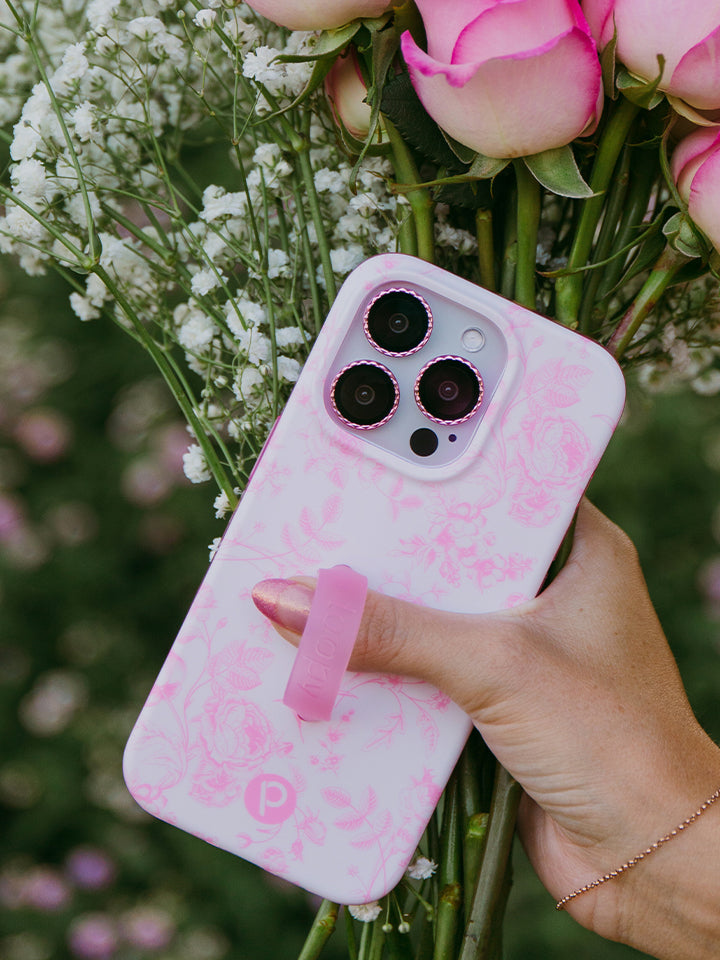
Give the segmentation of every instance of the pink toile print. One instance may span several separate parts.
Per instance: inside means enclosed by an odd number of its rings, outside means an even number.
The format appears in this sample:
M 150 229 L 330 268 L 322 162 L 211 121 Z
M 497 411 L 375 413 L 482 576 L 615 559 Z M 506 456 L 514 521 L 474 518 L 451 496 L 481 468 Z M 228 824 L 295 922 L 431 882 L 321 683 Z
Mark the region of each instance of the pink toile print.
M 250 590 L 259 579 L 316 575 L 318 568 L 345 563 L 366 576 L 372 589 L 445 610 L 473 613 L 507 608 L 535 595 L 620 414 L 624 395 L 620 371 L 603 349 L 571 331 L 421 261 L 399 255 L 375 258 L 360 266 L 343 286 L 290 400 L 269 441 L 128 743 L 124 771 L 133 796 L 150 812 L 329 899 L 352 904 L 374 900 L 392 888 L 402 876 L 468 735 L 471 723 L 462 711 L 439 690 L 413 678 L 347 673 L 329 722 L 303 723 L 281 701 L 296 651 L 278 636 L 252 604 Z M 468 317 L 490 325 L 503 343 L 503 367 L 496 389 L 485 391 L 479 426 L 457 459 L 437 467 L 408 461 L 377 444 L 375 430 L 361 436 L 332 420 L 323 393 L 336 353 L 362 319 L 363 307 L 379 289 L 395 284 L 414 288 L 432 305 L 436 325 L 416 360 L 402 357 L 400 364 L 421 366 L 435 339 Z

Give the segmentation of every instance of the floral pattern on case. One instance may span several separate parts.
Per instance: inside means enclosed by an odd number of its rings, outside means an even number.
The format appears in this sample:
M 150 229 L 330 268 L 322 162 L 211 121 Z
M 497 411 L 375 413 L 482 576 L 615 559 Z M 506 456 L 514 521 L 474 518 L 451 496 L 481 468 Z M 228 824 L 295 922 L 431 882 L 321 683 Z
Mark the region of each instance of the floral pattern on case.
M 405 282 L 456 287 L 458 296 L 490 296 L 428 265 L 400 256 L 368 261 L 346 283 L 247 490 L 134 729 L 126 752 L 125 777 L 137 802 L 152 813 L 330 899 L 353 903 L 376 899 L 399 881 L 469 732 L 469 719 L 442 692 L 415 679 L 348 672 L 329 723 L 303 724 L 281 703 L 294 652 L 255 610 L 249 593 L 258 579 L 316 573 L 317 568 L 345 562 L 368 576 L 371 588 L 444 609 L 481 612 L 515 605 L 535 594 L 622 409 L 622 387 L 616 371 L 596 345 L 515 305 L 500 302 L 516 373 L 488 426 L 479 452 L 464 469 L 440 481 L 420 479 L 369 455 L 363 440 L 329 425 L 321 397 L 323 377 L 351 311 L 378 279 L 400 276 Z

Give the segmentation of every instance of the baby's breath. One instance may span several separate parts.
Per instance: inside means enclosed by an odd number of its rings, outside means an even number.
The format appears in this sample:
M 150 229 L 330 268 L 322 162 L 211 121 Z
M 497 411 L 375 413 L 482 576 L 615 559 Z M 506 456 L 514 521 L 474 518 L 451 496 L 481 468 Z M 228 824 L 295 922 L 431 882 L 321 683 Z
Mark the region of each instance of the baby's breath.
M 285 62 L 278 57 L 310 52 L 316 35 L 288 32 L 258 18 L 245 4 L 227 5 L 213 0 L 199 7 L 176 0 L 152 0 L 139 7 L 128 0 L 92 0 L 71 14 L 27 2 L 16 7 L 31 26 L 31 44 L 19 41 L 7 10 L 0 20 L 1 121 L 12 131 L 4 213 L 0 218 L 0 250 L 14 254 L 30 274 L 54 265 L 69 271 L 71 307 L 80 320 L 91 323 L 106 315 L 130 330 L 151 349 L 187 414 L 194 436 L 184 466 L 195 483 L 214 475 L 231 503 L 233 488 L 245 478 L 262 441 L 298 375 L 328 303 L 321 295 L 368 255 L 396 248 L 399 202 L 387 187 L 388 164 L 372 157 L 359 166 L 356 195 L 351 187 L 352 161 L 338 160 L 336 134 L 322 93 L 315 94 L 301 109 L 311 122 L 308 136 L 310 185 L 281 119 L 258 120 L 287 104 L 306 88 L 313 62 Z M 191 376 L 178 378 L 167 358 L 174 344 Z M 319 217 L 309 207 L 309 188 L 317 196 Z

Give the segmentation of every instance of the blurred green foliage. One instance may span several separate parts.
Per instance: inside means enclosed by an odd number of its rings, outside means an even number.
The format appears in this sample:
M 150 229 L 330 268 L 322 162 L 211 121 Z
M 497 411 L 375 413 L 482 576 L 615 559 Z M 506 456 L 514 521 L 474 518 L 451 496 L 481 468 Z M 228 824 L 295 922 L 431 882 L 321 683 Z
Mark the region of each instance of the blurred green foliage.
M 208 484 L 191 488 L 182 475 L 179 461 L 187 436 L 147 358 L 123 332 L 100 321 L 82 324 L 67 310 L 65 287 L 51 278 L 29 280 L 0 263 L 0 811 L 4 828 L 0 865 L 0 955 L 5 960 L 51 960 L 82 956 L 123 960 L 258 960 L 296 957 L 311 920 L 308 896 L 223 852 L 137 811 L 121 780 L 122 747 L 205 568 L 208 542 L 223 532 L 210 507 L 215 492 Z M 590 488 L 593 500 L 631 534 L 639 549 L 654 600 L 675 651 L 696 712 L 714 738 L 720 737 L 717 692 L 720 688 L 720 490 L 720 412 L 717 401 L 683 394 L 650 398 L 631 389 L 627 414 Z M 517 849 L 515 882 L 506 928 L 506 960 L 618 960 L 638 954 L 590 935 L 554 908 Z M 329 960 L 346 956 L 341 931 L 326 950 Z

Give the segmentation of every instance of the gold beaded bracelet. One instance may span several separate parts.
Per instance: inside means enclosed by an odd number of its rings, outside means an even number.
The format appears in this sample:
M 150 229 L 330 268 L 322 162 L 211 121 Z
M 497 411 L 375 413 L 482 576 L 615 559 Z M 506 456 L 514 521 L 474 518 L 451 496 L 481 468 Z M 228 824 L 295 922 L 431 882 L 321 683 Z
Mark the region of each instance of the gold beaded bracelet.
M 693 823 L 714 803 L 720 798 L 720 789 L 718 789 L 690 816 L 669 833 L 659 839 L 649 847 L 631 859 L 625 862 L 618 868 L 596 879 L 561 899 L 556 904 L 556 910 L 562 910 L 568 902 L 585 893 L 624 873 L 665 844 L 680 834 L 685 828 Z

